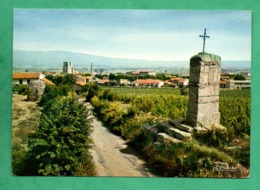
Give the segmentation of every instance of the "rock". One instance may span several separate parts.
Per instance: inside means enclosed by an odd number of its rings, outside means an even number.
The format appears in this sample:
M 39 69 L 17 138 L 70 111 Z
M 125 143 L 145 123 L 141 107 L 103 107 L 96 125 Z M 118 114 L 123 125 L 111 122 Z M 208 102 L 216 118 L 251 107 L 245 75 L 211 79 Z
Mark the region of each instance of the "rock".
M 36 80 L 38 81 L 31 81 L 29 85 L 29 87 L 27 99 L 30 101 L 36 101 L 40 100 L 41 97 L 44 91 L 45 87 L 44 81 L 43 83 L 41 80 Z
M 150 126 L 146 126 L 144 127 L 145 131 L 145 135 L 152 134 L 152 135 L 156 135 L 158 132 L 158 128 L 154 125 Z
M 164 133 L 158 133 L 156 137 L 157 141 L 155 142 L 164 143 L 162 144 L 167 143 L 177 143 L 181 142 L 180 140 L 170 136 L 168 134 Z

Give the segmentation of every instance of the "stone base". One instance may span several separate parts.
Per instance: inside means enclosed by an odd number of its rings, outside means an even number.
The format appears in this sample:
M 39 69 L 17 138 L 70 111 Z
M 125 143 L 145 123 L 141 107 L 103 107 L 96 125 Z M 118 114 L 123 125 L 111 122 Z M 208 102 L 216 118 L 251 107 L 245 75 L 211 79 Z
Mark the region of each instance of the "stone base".
M 198 127 L 205 128 L 210 130 L 211 128 L 218 127 L 220 122 L 220 113 L 218 112 L 207 114 L 195 114 L 188 112 L 186 120 L 187 123 L 193 127 Z

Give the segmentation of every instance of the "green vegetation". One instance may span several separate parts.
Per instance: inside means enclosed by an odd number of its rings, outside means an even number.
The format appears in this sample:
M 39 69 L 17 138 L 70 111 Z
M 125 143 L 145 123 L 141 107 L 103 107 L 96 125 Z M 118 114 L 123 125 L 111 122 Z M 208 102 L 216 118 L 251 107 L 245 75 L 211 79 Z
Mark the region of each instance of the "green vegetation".
M 87 118 L 89 114 L 85 106 L 79 103 L 75 95 L 71 94 L 66 97 L 57 97 L 49 107 L 45 107 L 41 116 L 39 126 L 34 134 L 29 139 L 29 156 L 30 160 L 34 165 L 35 169 L 31 170 L 35 174 L 42 175 L 85 176 L 93 175 L 94 171 L 94 166 L 89 150 L 92 146 L 92 142 L 90 138 L 91 130 L 92 132 L 91 120 Z
M 248 175 L 247 171 L 244 167 L 249 167 L 249 153 L 250 125 L 250 90 L 225 90 L 220 92 L 220 102 L 221 124 L 226 127 L 226 132 L 217 129 L 206 133 L 197 134 L 193 134 L 194 139 L 177 144 L 167 144 L 155 148 L 153 144 L 155 137 L 144 134 L 144 126 L 152 125 L 158 122 L 170 119 L 185 119 L 186 115 L 188 98 L 187 93 L 176 89 L 167 88 L 157 89 L 125 88 L 102 88 L 97 95 L 92 98 L 91 102 L 94 107 L 97 114 L 107 125 L 111 131 L 121 135 L 129 141 L 135 143 L 144 153 L 149 159 L 149 163 L 155 167 L 163 176 L 179 176 L 202 177 L 244 177 Z M 234 167 L 239 169 L 238 171 L 224 172 L 211 171 L 215 162 L 223 162 L 229 164 L 230 167 Z
M 28 85 L 26 84 L 20 85 L 22 84 L 13 84 L 13 85 L 12 89 L 13 93 L 21 94 L 22 95 L 26 95 L 28 91 Z
M 13 171 L 14 175 L 26 175 L 71 176 L 91 176 L 95 175 L 95 168 L 90 151 L 93 143 L 90 137 L 92 130 L 91 120 L 89 117 L 89 110 L 82 104 L 78 102 L 78 98 L 69 85 L 61 85 L 55 86 L 46 86 L 41 101 L 37 104 L 20 100 L 13 99 L 13 105 L 19 104 L 23 104 L 23 106 L 13 106 L 13 119 L 17 121 L 17 128 L 14 121 L 13 130 L 18 131 L 23 134 L 16 132 L 13 133 Z M 28 113 L 26 118 L 23 112 L 24 110 L 28 112 L 29 107 L 27 106 L 31 104 L 35 105 L 32 110 L 36 112 Z
M 106 78 L 110 79 L 108 80 L 113 80 L 115 81 L 121 79 L 126 79 L 132 82 L 133 81 L 137 80 L 138 79 L 150 79 L 167 80 L 171 78 L 162 73 L 159 73 L 154 76 L 152 75 L 140 75 L 136 76 L 131 74 L 125 74 L 121 73 L 113 74 L 112 73 L 108 75 L 104 74 L 104 75 L 97 74 L 96 77 L 101 79 Z
M 12 165 L 13 173 L 14 175 L 18 175 L 22 173 L 25 169 L 25 158 L 28 152 L 28 136 L 32 134 L 35 130 L 39 124 L 39 118 L 41 114 L 41 113 L 39 108 L 35 102 L 30 102 L 26 101 L 27 97 L 25 95 L 13 94 L 12 115 Z
M 237 75 L 234 76 L 234 80 L 246 80 L 246 77 L 242 75 L 237 74 Z
M 73 85 L 75 83 L 75 79 L 73 74 L 65 74 L 67 75 L 62 75 L 54 76 L 50 75 L 46 76 L 47 79 L 52 81 L 55 85 L 59 86 L 60 85 Z

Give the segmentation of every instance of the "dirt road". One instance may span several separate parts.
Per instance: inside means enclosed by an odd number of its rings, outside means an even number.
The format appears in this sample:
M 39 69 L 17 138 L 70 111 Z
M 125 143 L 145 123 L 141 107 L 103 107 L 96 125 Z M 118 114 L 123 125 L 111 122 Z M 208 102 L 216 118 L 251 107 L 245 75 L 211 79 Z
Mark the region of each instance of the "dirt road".
M 94 148 L 92 151 L 92 155 L 94 159 L 95 164 L 97 168 L 97 176 L 131 176 L 138 177 L 136 176 L 147 177 L 154 177 L 155 175 L 151 173 L 147 167 L 145 166 L 145 162 L 140 154 L 131 147 L 127 145 L 126 141 L 120 137 L 113 134 L 106 128 L 103 125 L 99 120 L 92 115 L 93 119 L 94 132 L 93 132 L 92 136 L 94 143 Z M 89 103 L 87 106 L 90 107 Z

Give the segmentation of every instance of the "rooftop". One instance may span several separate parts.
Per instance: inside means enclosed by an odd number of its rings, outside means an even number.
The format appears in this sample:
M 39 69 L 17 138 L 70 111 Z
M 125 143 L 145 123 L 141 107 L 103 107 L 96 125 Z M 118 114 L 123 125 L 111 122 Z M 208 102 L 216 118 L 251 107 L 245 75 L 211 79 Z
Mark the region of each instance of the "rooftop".
M 14 72 L 13 75 L 13 79 L 39 79 L 41 74 L 42 73 L 38 73 L 34 72 L 36 73 L 28 72 Z

